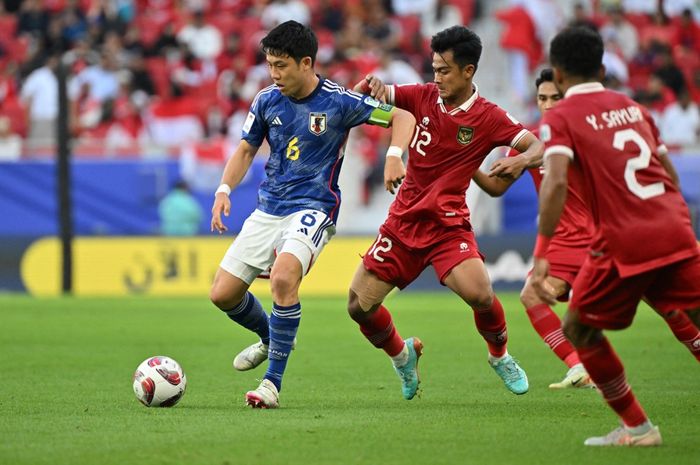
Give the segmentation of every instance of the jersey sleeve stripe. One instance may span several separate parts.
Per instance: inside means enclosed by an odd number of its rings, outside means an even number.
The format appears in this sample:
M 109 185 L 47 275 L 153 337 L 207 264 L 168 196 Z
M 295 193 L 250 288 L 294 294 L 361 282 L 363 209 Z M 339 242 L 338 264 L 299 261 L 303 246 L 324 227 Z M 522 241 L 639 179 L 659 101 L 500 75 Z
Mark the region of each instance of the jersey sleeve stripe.
M 268 93 L 277 88 L 277 86 L 273 84 L 265 88 L 258 92 L 258 93 L 255 97 L 250 107 L 251 109 L 255 108 L 257 102 L 261 96 Z
M 387 103 L 392 104 L 390 105 L 395 105 L 395 86 L 393 85 L 386 85 L 387 91 Z
M 513 139 L 510 144 L 510 147 L 515 147 L 518 143 L 522 137 L 523 137 L 530 132 L 526 129 L 522 129 Z
M 553 154 L 560 154 L 565 155 L 573 160 L 574 158 L 574 153 L 572 149 L 566 146 L 562 145 L 557 145 L 549 147 L 545 150 L 543 158 L 545 159 L 549 156 Z

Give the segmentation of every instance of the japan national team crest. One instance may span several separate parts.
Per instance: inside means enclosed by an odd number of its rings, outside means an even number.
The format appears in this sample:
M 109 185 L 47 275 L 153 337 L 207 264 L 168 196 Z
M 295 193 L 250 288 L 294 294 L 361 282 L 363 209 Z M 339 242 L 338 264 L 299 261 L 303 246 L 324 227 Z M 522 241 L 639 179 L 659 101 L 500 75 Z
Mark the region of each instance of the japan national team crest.
M 327 113 L 313 113 L 313 112 L 309 114 L 309 130 L 314 134 L 318 136 L 326 132 L 327 126 Z
M 457 136 L 457 140 L 460 144 L 465 145 L 469 144 L 472 140 L 474 132 L 474 128 L 471 127 L 459 126 L 459 128 Z

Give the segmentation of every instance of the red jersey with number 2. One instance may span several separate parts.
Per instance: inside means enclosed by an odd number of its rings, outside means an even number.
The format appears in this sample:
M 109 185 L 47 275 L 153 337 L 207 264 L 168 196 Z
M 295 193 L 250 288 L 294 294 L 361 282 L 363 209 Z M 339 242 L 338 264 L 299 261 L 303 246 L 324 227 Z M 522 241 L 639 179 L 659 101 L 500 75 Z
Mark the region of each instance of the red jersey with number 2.
M 623 94 L 607 90 L 598 83 L 587 83 L 572 87 L 556 107 L 545 113 L 540 128 L 540 136 L 546 146 L 544 158 L 554 153 L 568 155 L 573 161 L 573 169 L 580 172 L 595 228 L 591 249 L 595 255 L 609 256 L 623 278 L 679 261 L 697 254 L 698 249 L 690 221 L 688 209 L 682 196 L 661 164 L 655 152 L 658 143 L 646 112 L 635 102 Z
M 528 131 L 501 108 L 478 95 L 478 90 L 475 86 L 473 95 L 461 106 L 451 109 L 445 106 L 434 83 L 389 86 L 389 102 L 412 113 L 418 122 L 410 145 L 406 177 L 391 207 L 386 223 L 404 244 L 410 247 L 419 248 L 430 246 L 445 233 L 445 227 L 460 226 L 470 227 L 465 195 L 473 175 L 488 154 L 495 148 L 501 146 L 514 146 Z

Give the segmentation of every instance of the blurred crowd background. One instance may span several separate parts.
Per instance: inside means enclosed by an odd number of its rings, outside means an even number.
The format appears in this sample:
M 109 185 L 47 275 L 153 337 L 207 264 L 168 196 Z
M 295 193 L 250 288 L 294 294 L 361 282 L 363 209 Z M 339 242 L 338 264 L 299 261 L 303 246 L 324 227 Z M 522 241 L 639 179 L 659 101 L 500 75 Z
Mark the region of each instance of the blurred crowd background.
M 55 72 L 60 61 L 69 68 L 68 93 L 70 112 L 71 151 L 76 160 L 176 160 L 179 180 L 185 179 L 193 191 L 210 193 L 217 186 L 223 163 L 236 145 L 250 101 L 270 81 L 259 43 L 266 31 L 289 18 L 312 26 L 320 42 L 316 72 L 350 88 L 369 71 L 377 74 L 388 83 L 426 82 L 432 79 L 429 43 L 431 35 L 455 23 L 470 26 L 483 38 L 484 52 L 475 80 L 481 94 L 505 108 L 530 128 L 540 119 L 534 101 L 534 76 L 546 63 L 547 45 L 555 33 L 567 24 L 585 24 L 600 31 L 605 41 L 606 85 L 628 94 L 650 108 L 673 155 L 700 156 L 699 136 L 700 132 L 700 7 L 692 0 L 289 0 L 3 0 L 0 6 L 0 161 L 55 160 L 58 83 Z M 381 193 L 382 164 L 388 133 L 380 128 L 365 126 L 352 130 L 344 176 L 345 202 L 360 215 L 369 215 L 367 221 L 352 214 L 348 232 L 358 225 L 370 232 L 383 217 L 391 198 Z M 485 219 L 484 230 L 499 229 L 503 221 L 497 202 L 482 210 L 496 219 L 493 226 Z

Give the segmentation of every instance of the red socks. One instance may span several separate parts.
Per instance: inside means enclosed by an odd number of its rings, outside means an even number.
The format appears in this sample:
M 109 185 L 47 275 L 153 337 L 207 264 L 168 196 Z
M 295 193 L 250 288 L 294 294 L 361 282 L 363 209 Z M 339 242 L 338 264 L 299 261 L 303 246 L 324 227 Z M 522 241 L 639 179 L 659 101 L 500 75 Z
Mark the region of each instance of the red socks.
M 383 349 L 388 355 L 392 357 L 397 355 L 403 350 L 404 342 L 396 330 L 389 312 L 382 304 L 374 313 L 369 315 L 360 325 L 360 329 L 362 333 L 375 347 Z
M 473 309 L 474 319 L 478 330 L 487 343 L 489 352 L 494 357 L 501 357 L 506 353 L 507 335 L 505 317 L 502 305 L 496 296 L 494 296 L 493 302 L 490 308 L 483 310 Z
M 692 355 L 700 362 L 700 331 L 684 311 L 677 310 L 665 318 L 666 321 L 676 338 L 689 349 Z
M 601 392 L 605 400 L 610 406 L 622 419 L 625 425 L 629 427 L 636 427 L 647 421 L 647 416 L 638 402 L 626 380 L 623 365 L 605 337 L 600 343 L 587 347 L 578 347 L 578 353 L 581 361 L 597 387 Z
M 570 368 L 580 362 L 578 354 L 572 345 L 565 337 L 563 333 L 561 320 L 547 304 L 539 304 L 527 309 L 526 312 L 534 329 L 557 356 Z

